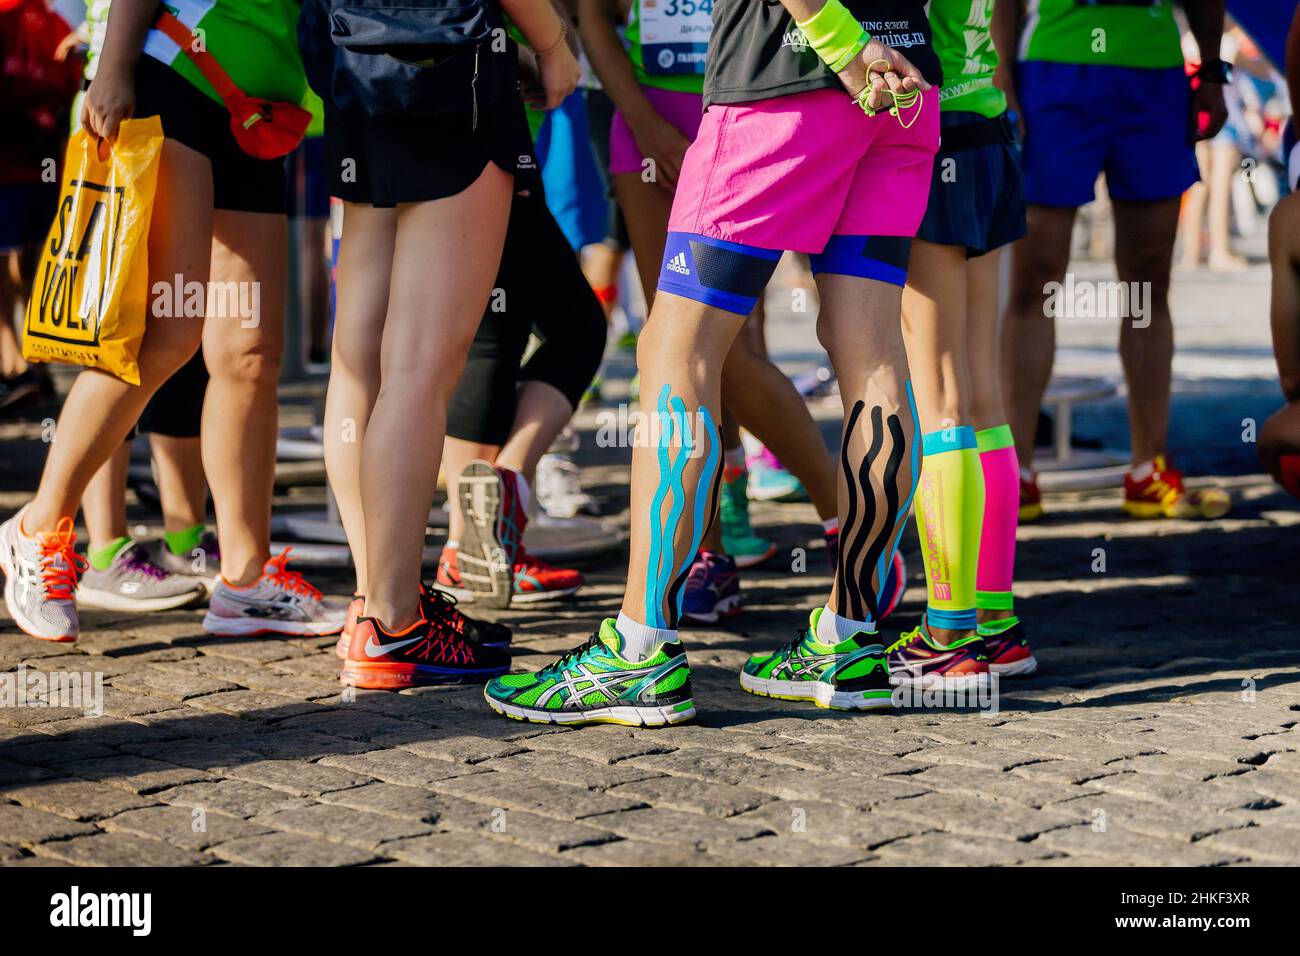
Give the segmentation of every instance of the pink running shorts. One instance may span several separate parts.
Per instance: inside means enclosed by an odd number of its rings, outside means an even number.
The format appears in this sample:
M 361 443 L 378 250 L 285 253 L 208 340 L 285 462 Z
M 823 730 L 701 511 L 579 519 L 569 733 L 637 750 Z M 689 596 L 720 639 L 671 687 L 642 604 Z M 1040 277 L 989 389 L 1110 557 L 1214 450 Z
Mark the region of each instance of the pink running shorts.
M 715 104 L 708 109 L 684 161 L 670 219 L 669 231 L 693 234 L 764 249 L 821 254 L 831 236 L 914 236 L 922 220 L 929 195 L 933 162 L 939 143 L 938 91 L 926 93 L 921 113 L 909 130 L 886 111 L 869 118 L 845 91 L 819 90 L 741 104 Z M 909 122 L 915 110 L 906 110 L 902 117 Z

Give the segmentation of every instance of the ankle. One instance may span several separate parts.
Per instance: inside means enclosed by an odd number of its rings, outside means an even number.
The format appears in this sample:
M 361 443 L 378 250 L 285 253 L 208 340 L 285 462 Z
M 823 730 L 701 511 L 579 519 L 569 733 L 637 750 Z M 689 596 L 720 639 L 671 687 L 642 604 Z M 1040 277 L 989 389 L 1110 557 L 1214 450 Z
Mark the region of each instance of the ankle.
M 926 630 L 932 642 L 937 645 L 945 647 L 973 636 L 977 633 L 976 629 L 953 629 L 933 627 L 927 625 Z

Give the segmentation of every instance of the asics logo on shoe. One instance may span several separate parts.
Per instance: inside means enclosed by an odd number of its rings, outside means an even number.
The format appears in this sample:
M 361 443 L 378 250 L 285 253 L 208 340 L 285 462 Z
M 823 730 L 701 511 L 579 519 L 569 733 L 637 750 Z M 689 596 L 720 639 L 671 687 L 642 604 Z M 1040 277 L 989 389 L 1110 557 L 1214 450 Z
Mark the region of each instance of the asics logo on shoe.
M 778 664 L 772 671 L 771 678 L 778 678 L 783 674 L 788 674 L 790 679 L 796 680 L 805 679 L 816 679 L 821 668 L 836 661 L 839 655 L 832 654 L 802 656 L 798 658 L 787 658 Z
M 685 252 L 680 252 L 668 261 L 666 268 L 670 271 L 686 276 L 691 274 L 686 257 Z
M 956 656 L 953 652 L 928 656 L 921 660 L 901 660 L 893 666 L 901 666 L 911 672 L 919 673 L 928 665 L 939 664 L 947 661 Z
M 368 658 L 377 658 L 394 652 L 402 648 L 415 643 L 423 639 L 423 635 L 386 644 L 376 644 L 373 635 L 370 635 L 364 647 L 364 651 Z
M 648 677 L 662 670 L 661 678 L 672 672 L 677 666 L 684 666 L 685 658 L 681 657 L 666 668 L 663 664 L 647 667 L 604 672 L 592 669 L 580 663 L 563 672 L 563 677 L 539 696 L 533 706 L 544 708 L 549 700 L 562 690 L 567 692 L 564 705 L 567 709 L 581 706 L 583 697 L 592 693 L 600 693 L 607 701 L 614 702 L 620 698 L 619 686 Z

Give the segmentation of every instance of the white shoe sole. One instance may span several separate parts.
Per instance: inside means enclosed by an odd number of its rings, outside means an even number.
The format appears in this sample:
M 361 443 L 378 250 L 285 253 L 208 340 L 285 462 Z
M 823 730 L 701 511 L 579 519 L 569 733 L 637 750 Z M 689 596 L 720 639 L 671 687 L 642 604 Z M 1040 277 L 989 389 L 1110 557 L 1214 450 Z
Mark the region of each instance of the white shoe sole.
M 14 592 L 16 578 L 12 564 L 9 559 L 10 545 L 10 535 L 17 534 L 17 515 L 0 526 L 0 566 L 5 576 L 4 598 L 7 610 L 20 630 L 34 638 L 46 641 L 61 643 L 73 643 L 78 639 L 78 634 L 54 634 L 48 632 L 21 611 Z
M 869 691 L 853 692 L 836 691 L 831 685 L 816 681 L 788 681 L 759 678 L 742 672 L 740 676 L 740 684 L 743 689 L 756 695 L 783 700 L 812 702 L 820 708 L 842 710 L 866 710 L 893 709 L 892 692 L 881 689 Z
M 1026 676 L 1034 674 L 1038 668 L 1038 663 L 1034 657 L 1030 657 L 1010 664 L 989 664 L 990 672 L 1002 676 Z
M 287 636 L 329 636 L 341 634 L 345 622 L 309 622 L 240 617 L 234 618 L 215 615 L 210 611 L 205 616 L 202 626 L 205 632 L 219 636 L 244 636 L 264 634 L 275 634 Z
M 145 599 L 135 599 L 112 592 L 80 586 L 77 593 L 77 600 L 79 607 L 113 611 L 128 611 L 153 612 L 179 608 L 195 603 L 206 595 L 206 589 L 197 584 L 193 590 L 184 594 L 161 598 Z
M 493 711 L 513 719 L 537 723 L 564 725 L 577 725 L 591 723 L 606 723 L 638 727 L 666 726 L 681 723 L 692 719 L 697 715 L 692 701 L 661 707 L 646 707 L 618 706 L 581 711 L 555 712 L 521 707 L 497 701 L 485 692 L 484 699 Z
M 744 556 L 733 556 L 737 569 L 741 570 L 753 568 L 766 562 L 776 555 L 778 548 L 774 543 L 767 551 L 761 554 L 756 554 Z
M 473 590 L 474 601 L 488 607 L 501 609 L 508 608 L 513 600 L 513 564 L 515 555 L 505 553 L 497 538 L 497 527 L 501 519 L 502 504 L 501 478 L 488 462 L 476 461 L 468 465 L 458 480 L 459 505 L 465 522 L 457 555 L 457 568 L 462 578 L 480 583 L 480 587 Z

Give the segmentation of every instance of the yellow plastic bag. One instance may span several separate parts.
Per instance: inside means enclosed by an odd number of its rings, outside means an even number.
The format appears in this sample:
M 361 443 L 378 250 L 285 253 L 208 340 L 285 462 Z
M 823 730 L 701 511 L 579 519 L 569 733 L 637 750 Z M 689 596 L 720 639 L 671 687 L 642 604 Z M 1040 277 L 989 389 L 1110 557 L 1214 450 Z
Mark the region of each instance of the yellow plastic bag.
M 27 309 L 23 341 L 23 357 L 36 362 L 60 362 L 102 369 L 135 386 L 140 383 L 137 358 L 144 333 L 148 297 L 147 242 L 163 136 L 160 119 L 156 116 L 122 122 L 115 142 L 100 146 L 95 137 L 80 129 L 69 138 L 58 209 L 45 244 Z

